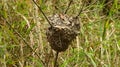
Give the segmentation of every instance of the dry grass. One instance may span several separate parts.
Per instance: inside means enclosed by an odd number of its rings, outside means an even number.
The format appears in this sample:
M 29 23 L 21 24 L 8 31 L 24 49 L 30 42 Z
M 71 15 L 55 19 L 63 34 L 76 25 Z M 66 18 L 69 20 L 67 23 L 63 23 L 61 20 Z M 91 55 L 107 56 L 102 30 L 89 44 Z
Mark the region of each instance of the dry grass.
M 49 67 L 53 67 L 55 54 L 53 50 L 51 50 L 51 49 L 48 42 L 47 41 L 45 33 L 47 27 L 49 26 L 46 20 L 38 9 L 32 1 L 33 0 L 1 0 L 0 2 L 0 66 L 3 67 Z M 120 4 L 119 0 L 113 0 L 113 2 L 108 3 L 104 4 L 103 1 L 105 0 L 100 0 L 93 4 L 94 5 L 89 4 L 88 3 L 86 7 L 83 8 L 85 9 L 80 16 L 81 26 L 80 33 L 78 37 L 72 43 L 66 51 L 59 54 L 58 62 L 59 66 L 60 67 L 119 67 L 120 65 Z M 46 15 L 47 16 L 49 16 L 53 14 L 58 13 L 64 12 L 69 1 L 69 0 L 41 0 L 37 0 L 37 3 L 41 5 L 42 9 Z M 71 16 L 75 16 L 77 14 L 82 3 L 81 0 L 75 0 L 70 7 L 70 8 L 67 14 Z M 6 18 L 2 18 L 1 16 L 5 17 Z M 109 5 L 107 7 L 107 4 L 111 4 Z M 105 9 L 109 9 L 109 11 L 107 10 Z M 94 0 L 92 0 L 93 3 Z

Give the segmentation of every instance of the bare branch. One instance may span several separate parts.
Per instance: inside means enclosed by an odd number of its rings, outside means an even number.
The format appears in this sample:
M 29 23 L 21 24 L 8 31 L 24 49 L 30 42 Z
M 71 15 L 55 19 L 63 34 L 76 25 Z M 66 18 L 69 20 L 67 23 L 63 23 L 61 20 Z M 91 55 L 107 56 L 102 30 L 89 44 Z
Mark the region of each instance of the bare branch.
M 87 7 L 83 9 L 84 5 L 85 7 L 85 2 L 84 0 L 82 7 L 81 7 L 79 12 L 77 16 L 75 17 L 78 18 L 82 12 L 83 11 L 84 11 L 89 8 Z M 92 5 L 96 3 L 97 1 L 97 0 L 91 4 Z
M 83 8 L 85 5 L 85 1 L 84 1 L 81 8 L 80 9 L 80 10 L 77 16 L 75 17 L 78 18 L 83 10 Z
M 32 0 L 37 7 L 38 7 L 40 11 L 43 15 L 47 21 L 50 25 L 51 27 L 52 25 L 49 20 L 45 14 L 42 10 L 40 6 L 33 0 Z
M 54 62 L 54 67 L 57 67 L 57 61 L 59 52 L 57 51 L 56 50 L 56 54 Z
M 64 13 L 65 15 L 69 9 L 70 5 L 72 4 L 73 0 L 70 0 L 70 1 Z

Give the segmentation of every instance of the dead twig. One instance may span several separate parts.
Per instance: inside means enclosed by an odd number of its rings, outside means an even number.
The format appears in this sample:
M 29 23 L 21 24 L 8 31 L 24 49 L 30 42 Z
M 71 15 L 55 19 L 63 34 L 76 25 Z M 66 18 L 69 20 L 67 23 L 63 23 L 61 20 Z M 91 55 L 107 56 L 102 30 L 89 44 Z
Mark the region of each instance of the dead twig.
M 56 54 L 54 62 L 54 67 L 58 67 L 57 62 L 59 52 L 57 51 L 56 50 Z
M 80 10 L 77 16 L 75 17 L 78 18 L 83 10 L 83 8 L 85 5 L 85 1 L 84 1 L 81 8 L 80 9 Z
M 65 15 L 69 9 L 70 5 L 72 4 L 73 0 L 70 0 L 70 1 L 67 8 L 66 9 L 64 13 Z
M 83 11 L 84 11 L 89 8 L 87 7 L 83 9 L 84 5 L 85 7 L 85 2 L 84 0 L 82 7 L 81 7 L 79 12 L 77 16 L 75 17 L 78 18 L 82 12 Z M 92 5 L 96 3 L 97 1 L 97 0 L 91 4 Z
M 43 15 L 47 21 L 50 25 L 51 27 L 52 25 L 49 20 L 45 14 L 42 10 L 40 6 L 33 0 L 32 0 L 37 7 L 38 7 L 40 11 Z

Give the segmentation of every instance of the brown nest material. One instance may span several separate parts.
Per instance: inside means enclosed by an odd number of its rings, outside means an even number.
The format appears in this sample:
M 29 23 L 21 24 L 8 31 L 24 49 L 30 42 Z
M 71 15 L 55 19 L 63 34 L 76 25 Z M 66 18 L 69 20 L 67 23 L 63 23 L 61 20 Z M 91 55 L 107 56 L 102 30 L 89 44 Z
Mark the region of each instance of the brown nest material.
M 52 49 L 54 49 L 54 50 L 59 52 L 64 51 L 68 48 L 69 44 L 75 39 L 79 32 L 80 26 L 80 24 L 78 18 L 70 17 L 69 17 L 66 15 L 58 14 L 60 15 L 56 14 L 52 16 L 49 18 L 49 19 L 52 25 L 51 27 L 48 27 L 48 29 L 46 33 L 48 41 Z

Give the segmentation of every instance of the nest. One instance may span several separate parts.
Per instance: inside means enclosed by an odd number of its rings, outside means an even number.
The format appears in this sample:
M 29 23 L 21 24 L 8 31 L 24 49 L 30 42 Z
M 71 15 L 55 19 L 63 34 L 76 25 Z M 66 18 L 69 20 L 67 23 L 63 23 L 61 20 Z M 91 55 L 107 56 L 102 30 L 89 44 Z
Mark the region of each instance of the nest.
M 48 27 L 48 29 L 46 33 L 48 41 L 52 49 L 54 49 L 54 50 L 59 52 L 64 51 L 67 49 L 71 42 L 75 39 L 79 32 L 80 26 L 79 19 L 78 18 L 70 17 L 69 17 L 66 15 L 58 14 L 60 15 L 56 14 L 52 16 L 49 18 L 49 19 L 52 25 L 53 26 Z

